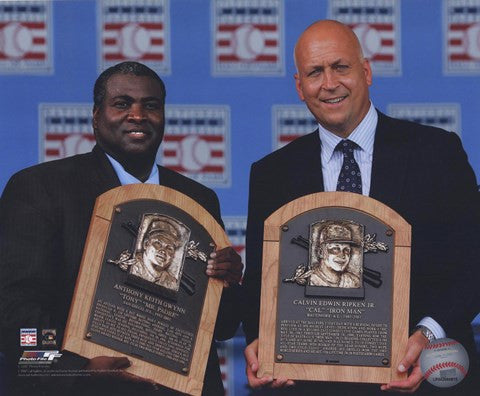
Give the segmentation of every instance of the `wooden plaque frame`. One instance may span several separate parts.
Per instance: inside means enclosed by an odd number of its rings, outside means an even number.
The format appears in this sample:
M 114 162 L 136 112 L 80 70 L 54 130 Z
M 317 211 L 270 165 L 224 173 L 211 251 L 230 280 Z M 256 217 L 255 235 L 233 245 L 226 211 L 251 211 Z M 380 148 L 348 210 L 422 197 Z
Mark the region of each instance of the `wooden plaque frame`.
M 409 315 L 410 265 L 411 227 L 399 214 L 380 202 L 368 197 L 357 194 L 341 192 L 323 192 L 305 196 L 292 201 L 280 208 L 267 218 L 264 224 L 264 232 L 259 345 L 259 364 L 258 377 L 268 376 L 299 380 L 378 383 L 385 383 L 406 378 L 406 373 L 398 373 L 397 368 L 405 353 L 408 337 Z M 372 216 L 382 222 L 394 232 L 394 260 L 392 272 L 392 285 L 391 362 L 390 367 L 357 366 L 317 364 L 284 363 L 276 361 L 275 356 L 276 335 L 277 299 L 279 283 L 280 238 L 282 225 L 297 216 L 313 209 L 330 207 L 347 208 L 356 210 Z
M 212 216 L 200 205 L 189 197 L 175 190 L 163 186 L 148 184 L 133 184 L 113 189 L 99 196 L 96 201 L 87 237 L 81 265 L 69 314 L 62 348 L 88 358 L 105 355 L 110 356 L 125 356 L 125 354 L 92 342 L 85 338 L 89 315 L 98 282 L 114 212 L 117 205 L 134 200 L 151 199 L 165 202 L 183 210 L 207 230 L 219 250 L 230 245 L 225 232 Z M 163 386 L 192 395 L 200 395 L 203 387 L 204 377 L 213 335 L 217 313 L 223 288 L 222 280 L 209 278 L 197 334 L 188 375 L 182 375 L 139 359 L 134 356 L 129 355 L 132 365 L 126 371 L 138 376 L 160 382 Z

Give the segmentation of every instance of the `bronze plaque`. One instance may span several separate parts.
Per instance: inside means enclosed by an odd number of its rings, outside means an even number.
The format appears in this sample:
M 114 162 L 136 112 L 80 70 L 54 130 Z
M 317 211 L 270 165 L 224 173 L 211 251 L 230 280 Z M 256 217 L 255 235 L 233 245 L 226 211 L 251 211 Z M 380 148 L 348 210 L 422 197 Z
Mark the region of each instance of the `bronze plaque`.
M 272 214 L 265 223 L 259 344 L 259 377 L 266 375 L 300 380 L 386 383 L 404 377 L 396 369 L 405 350 L 408 334 L 410 227 L 398 214 L 379 202 L 367 197 L 351 193 L 334 192 L 313 194 L 290 202 Z
M 136 200 L 116 206 L 92 308 L 90 312 L 86 337 L 91 341 L 169 369 L 183 375 L 188 374 L 195 340 L 208 281 L 205 273 L 207 256 L 213 251 L 214 243 L 208 233 L 188 214 L 172 205 L 160 201 L 148 200 Z
M 388 227 L 371 216 L 346 208 L 327 208 L 313 210 L 296 217 L 282 226 L 280 241 L 280 261 L 276 332 L 276 355 L 279 362 L 318 363 L 371 366 L 390 366 L 391 357 L 391 321 L 392 289 L 393 238 Z
M 220 249 L 230 245 L 222 228 L 206 210 L 190 198 L 174 190 L 163 186 L 138 184 L 119 187 L 101 195 L 96 201 L 65 333 L 63 348 L 89 358 L 100 356 L 128 356 L 133 363 L 127 371 L 181 392 L 196 395 L 201 393 L 223 285 L 221 281 L 207 277 L 205 273 L 208 257 L 216 247 Z

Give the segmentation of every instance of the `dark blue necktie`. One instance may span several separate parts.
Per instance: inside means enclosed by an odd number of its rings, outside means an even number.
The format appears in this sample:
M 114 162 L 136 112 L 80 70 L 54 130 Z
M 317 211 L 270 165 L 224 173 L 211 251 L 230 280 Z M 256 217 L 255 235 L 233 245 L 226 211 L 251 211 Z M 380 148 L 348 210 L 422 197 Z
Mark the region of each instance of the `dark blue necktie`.
M 343 162 L 337 183 L 337 191 L 352 192 L 362 194 L 362 186 L 361 175 L 358 163 L 354 160 L 354 150 L 359 147 L 357 144 L 349 140 L 343 140 L 338 143 L 335 150 L 343 152 Z

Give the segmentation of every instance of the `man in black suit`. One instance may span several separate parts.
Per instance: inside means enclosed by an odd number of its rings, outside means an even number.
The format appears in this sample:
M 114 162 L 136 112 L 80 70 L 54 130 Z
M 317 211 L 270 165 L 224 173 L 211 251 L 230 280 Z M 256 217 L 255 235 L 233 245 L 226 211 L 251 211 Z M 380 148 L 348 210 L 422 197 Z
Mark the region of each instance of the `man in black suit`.
M 218 198 L 213 191 L 175 172 L 155 164 L 155 157 L 164 133 L 165 86 L 158 75 L 146 66 L 135 62 L 125 62 L 105 70 L 96 81 L 94 91 L 93 126 L 97 143 L 92 152 L 27 168 L 12 176 L 3 193 L 0 205 L 0 258 L 0 312 L 3 337 L 9 368 L 14 372 L 20 355 L 19 344 L 19 328 L 57 329 L 57 345 L 61 345 L 65 326 L 95 200 L 101 194 L 122 184 L 147 182 L 170 187 L 194 199 L 222 225 Z M 207 275 L 223 279 L 226 287 L 223 295 L 214 338 L 221 340 L 232 337 L 238 325 L 238 282 L 241 277 L 242 265 L 239 255 L 230 247 L 213 252 L 207 264 Z M 113 374 L 86 381 L 78 381 L 71 390 L 78 390 L 80 394 L 132 394 L 152 390 L 155 386 L 121 370 Z M 10 386 L 14 395 L 39 394 L 67 394 L 73 382 L 59 380 L 15 378 Z M 98 357 L 89 360 L 65 353 L 59 361 L 65 368 L 97 370 L 123 369 L 130 365 L 128 358 Z M 213 342 L 205 376 L 204 394 L 224 395 L 215 347 Z
M 318 122 L 319 130 L 300 138 L 253 164 L 251 170 L 246 249 L 246 270 L 244 284 L 247 300 L 244 327 L 248 344 L 245 350 L 247 376 L 251 387 L 285 388 L 281 392 L 296 394 L 357 394 L 374 395 L 383 391 L 414 392 L 420 394 L 437 393 L 442 390 L 423 383 L 418 361 L 419 355 L 430 339 L 448 337 L 456 339 L 467 348 L 470 358 L 470 373 L 458 387 L 445 390 L 447 394 L 467 395 L 475 392 L 478 375 L 478 365 L 470 322 L 480 310 L 478 290 L 479 268 L 479 249 L 475 239 L 478 235 L 478 208 L 476 179 L 459 139 L 454 133 L 388 117 L 375 109 L 369 99 L 369 87 L 372 82 L 372 72 L 368 61 L 363 56 L 359 42 L 351 29 L 336 21 L 319 21 L 307 28 L 300 37 L 295 48 L 296 73 L 295 78 L 297 92 Z M 342 190 L 348 181 L 355 192 L 362 193 L 383 202 L 404 217 L 412 226 L 410 317 L 411 334 L 405 354 L 398 368 L 400 372 L 409 371 L 407 380 L 380 385 L 301 382 L 295 383 L 290 379 L 256 378 L 258 367 L 258 336 L 263 228 L 264 220 L 277 209 L 296 198 L 315 192 Z M 348 144 L 359 169 L 353 181 L 342 176 L 348 153 L 341 152 L 343 144 Z

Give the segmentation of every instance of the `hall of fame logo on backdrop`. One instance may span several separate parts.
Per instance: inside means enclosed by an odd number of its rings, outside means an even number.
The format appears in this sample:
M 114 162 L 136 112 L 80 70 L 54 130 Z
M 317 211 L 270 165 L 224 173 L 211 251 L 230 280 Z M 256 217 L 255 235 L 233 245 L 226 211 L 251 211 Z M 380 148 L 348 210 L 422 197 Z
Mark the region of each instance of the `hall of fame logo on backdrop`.
M 52 43 L 53 37 L 52 32 L 51 1 L 0 1 L 0 74 L 52 74 Z
M 90 152 L 95 144 L 95 140 L 92 129 L 92 104 L 49 104 L 43 103 L 39 105 L 39 125 L 40 129 L 39 138 L 39 161 L 43 162 L 63 158 L 74 155 Z
M 224 341 L 220 342 L 216 342 L 221 374 L 222 381 L 225 391 L 224 396 L 234 396 L 234 361 L 234 339 Z
M 120 62 L 131 60 L 142 62 L 161 74 L 170 74 L 169 19 L 168 0 L 103 0 L 98 2 L 98 19 L 99 61 L 100 71 Z
M 165 109 L 166 114 L 165 133 L 158 155 L 159 162 L 165 166 L 195 180 L 212 187 L 230 187 L 230 111 L 228 106 L 210 105 L 167 105 Z
M 225 231 L 232 245 L 235 250 L 241 257 L 244 264 L 245 262 L 245 244 L 246 230 L 247 220 L 245 216 L 222 216 L 225 227 Z
M 272 150 L 278 149 L 284 146 L 299 137 L 308 134 L 318 128 L 318 124 L 306 106 L 302 105 L 274 105 L 272 108 L 272 124 L 273 128 L 272 139 Z
M 212 71 L 213 75 L 228 75 L 232 76 L 245 75 L 284 75 L 284 61 L 283 57 L 284 47 L 283 31 L 284 27 L 283 14 L 283 0 L 212 0 Z
M 35 328 L 21 328 L 20 331 L 20 346 L 37 346 L 37 329 Z
M 330 0 L 329 7 L 329 12 L 330 18 L 343 22 L 353 29 L 360 41 L 365 57 L 370 60 L 370 64 L 375 75 L 401 75 L 401 69 L 400 16 L 400 5 L 398 0 L 358 0 L 353 2 L 350 0 Z
M 387 112 L 390 116 L 397 118 L 416 122 L 422 124 L 438 127 L 446 130 L 455 132 L 457 135 L 461 136 L 461 109 L 459 104 L 455 103 L 439 103 L 402 103 L 400 104 L 392 104 L 388 105 Z
M 445 74 L 465 75 L 480 74 L 480 0 L 444 0 L 444 30 L 445 34 L 444 45 L 444 70 Z

